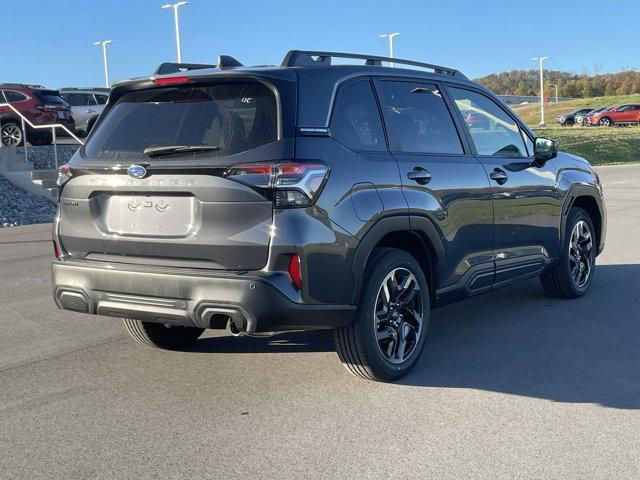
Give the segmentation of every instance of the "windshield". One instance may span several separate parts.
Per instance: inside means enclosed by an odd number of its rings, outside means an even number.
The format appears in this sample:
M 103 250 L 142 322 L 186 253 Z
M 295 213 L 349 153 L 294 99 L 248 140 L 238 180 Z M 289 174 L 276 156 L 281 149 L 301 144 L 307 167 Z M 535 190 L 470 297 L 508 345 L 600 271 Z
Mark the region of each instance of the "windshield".
M 277 140 L 277 109 L 275 94 L 263 84 L 243 82 L 239 83 L 223 83 L 207 86 L 153 89 L 129 93 L 121 97 L 86 144 L 85 151 L 87 156 L 96 159 L 137 160 L 149 158 L 143 151 L 158 151 L 158 147 L 214 147 L 210 148 L 174 149 L 173 156 L 202 157 L 227 156 L 250 150 Z

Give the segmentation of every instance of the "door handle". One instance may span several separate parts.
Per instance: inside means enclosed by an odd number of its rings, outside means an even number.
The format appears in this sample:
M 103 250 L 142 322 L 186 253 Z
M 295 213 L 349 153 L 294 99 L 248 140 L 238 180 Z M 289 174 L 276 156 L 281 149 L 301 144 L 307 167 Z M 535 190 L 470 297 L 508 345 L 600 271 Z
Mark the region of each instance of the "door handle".
M 89 114 L 95 113 L 95 110 L 90 108 L 91 109 L 87 109 L 86 113 L 91 113 Z
M 496 167 L 492 173 L 491 171 L 490 178 L 495 181 L 500 185 L 505 184 L 508 179 L 508 175 L 502 170 Z
M 414 167 L 413 171 L 407 173 L 407 177 L 421 185 L 427 184 L 431 179 L 431 173 L 426 170 L 420 167 Z

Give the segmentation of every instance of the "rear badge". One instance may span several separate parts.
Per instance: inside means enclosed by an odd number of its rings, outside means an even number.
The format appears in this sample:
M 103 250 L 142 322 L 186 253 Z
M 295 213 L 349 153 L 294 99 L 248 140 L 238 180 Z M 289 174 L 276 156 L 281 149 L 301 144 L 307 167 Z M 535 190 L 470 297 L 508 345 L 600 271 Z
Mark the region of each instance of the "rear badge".
M 147 174 L 147 172 L 146 168 L 140 165 L 131 165 L 127 170 L 128 175 L 131 177 L 135 178 L 140 179 L 144 178 Z

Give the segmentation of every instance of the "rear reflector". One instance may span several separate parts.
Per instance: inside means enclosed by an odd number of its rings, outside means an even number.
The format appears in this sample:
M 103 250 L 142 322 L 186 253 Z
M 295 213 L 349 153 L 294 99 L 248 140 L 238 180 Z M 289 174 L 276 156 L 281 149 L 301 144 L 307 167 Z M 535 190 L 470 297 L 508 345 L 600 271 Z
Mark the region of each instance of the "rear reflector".
M 289 268 L 288 268 L 290 276 L 295 287 L 299 290 L 301 290 L 301 268 L 300 259 L 299 255 L 295 254 L 291 256 L 289 264 Z
M 54 241 L 53 240 L 54 254 L 55 258 L 59 259 L 60 258 L 62 257 L 61 252 L 56 242 Z
M 152 81 L 158 85 L 168 85 L 173 84 L 188 83 L 192 81 L 189 77 L 167 77 L 165 78 L 156 78 Z

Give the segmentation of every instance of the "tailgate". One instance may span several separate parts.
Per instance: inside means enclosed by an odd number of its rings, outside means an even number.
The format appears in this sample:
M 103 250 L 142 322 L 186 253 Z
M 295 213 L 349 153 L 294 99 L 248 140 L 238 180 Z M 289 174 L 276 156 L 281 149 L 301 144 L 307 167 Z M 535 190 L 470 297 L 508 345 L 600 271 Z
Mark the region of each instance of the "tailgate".
M 59 234 L 63 248 L 73 257 L 93 260 L 230 270 L 251 270 L 263 268 L 267 263 L 272 219 L 272 202 L 250 188 L 219 176 L 175 174 L 156 174 L 146 179 L 138 180 L 125 175 L 80 175 L 66 183 L 61 193 Z

